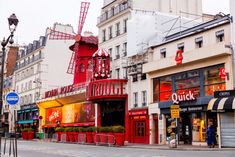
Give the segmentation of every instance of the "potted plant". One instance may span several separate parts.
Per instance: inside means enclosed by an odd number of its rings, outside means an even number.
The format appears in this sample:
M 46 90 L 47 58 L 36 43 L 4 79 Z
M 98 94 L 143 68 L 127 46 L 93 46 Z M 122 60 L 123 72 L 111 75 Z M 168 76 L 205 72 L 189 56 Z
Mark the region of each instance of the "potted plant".
M 70 133 L 71 129 L 70 127 L 66 127 L 64 130 L 64 131 L 66 135 L 66 142 L 69 142 L 70 141 L 69 138 Z
M 120 126 L 113 126 L 113 130 L 116 141 L 116 145 L 119 146 L 123 146 L 124 144 L 125 136 L 124 131 L 125 133 L 125 128 L 124 127 L 119 125 Z
M 63 131 L 64 133 L 64 128 L 62 127 L 57 127 L 56 126 L 55 131 L 57 135 L 57 141 L 60 141 L 61 139 L 61 135 Z
M 73 128 L 74 136 L 74 142 L 78 142 L 79 131 L 79 127 L 75 127 Z
M 86 130 L 86 135 L 87 143 L 91 143 L 89 144 L 94 143 L 93 132 L 97 131 L 96 130 L 95 127 L 88 127 Z
M 86 128 L 80 127 L 79 128 L 79 133 L 78 138 L 78 142 L 83 143 L 87 142 L 86 141 Z
M 110 145 L 114 145 L 115 143 L 115 137 L 113 131 L 113 127 L 109 127 L 108 130 L 108 144 Z
M 21 130 L 22 134 L 22 138 L 26 140 L 30 140 L 34 138 L 34 130 L 31 128 L 25 128 Z

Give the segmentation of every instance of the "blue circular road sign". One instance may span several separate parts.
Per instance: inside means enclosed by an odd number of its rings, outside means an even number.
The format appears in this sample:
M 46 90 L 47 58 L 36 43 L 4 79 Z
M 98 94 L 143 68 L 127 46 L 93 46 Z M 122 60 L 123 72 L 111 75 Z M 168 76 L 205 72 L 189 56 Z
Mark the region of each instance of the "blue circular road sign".
M 19 95 L 17 93 L 13 92 L 9 92 L 6 96 L 6 98 L 5 98 L 7 103 L 10 105 L 16 105 L 19 101 Z

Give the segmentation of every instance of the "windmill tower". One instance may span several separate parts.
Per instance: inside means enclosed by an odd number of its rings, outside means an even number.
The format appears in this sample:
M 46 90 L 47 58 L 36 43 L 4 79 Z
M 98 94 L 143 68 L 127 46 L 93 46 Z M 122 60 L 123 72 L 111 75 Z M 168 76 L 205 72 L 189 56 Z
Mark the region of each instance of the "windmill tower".
M 55 30 L 51 30 L 49 37 L 49 40 L 75 40 L 75 43 L 68 48 L 72 51 L 72 55 L 68 66 L 67 73 L 75 75 L 74 76 L 74 78 L 73 83 L 76 84 L 83 83 L 91 79 L 86 77 L 90 77 L 92 76 L 86 74 L 91 72 L 92 66 L 92 55 L 98 48 L 98 37 L 93 36 L 89 32 L 88 34 L 83 36 L 81 35 L 84 23 L 85 23 L 86 16 L 89 8 L 90 2 L 81 2 L 80 13 L 77 34 L 69 34 L 61 32 Z

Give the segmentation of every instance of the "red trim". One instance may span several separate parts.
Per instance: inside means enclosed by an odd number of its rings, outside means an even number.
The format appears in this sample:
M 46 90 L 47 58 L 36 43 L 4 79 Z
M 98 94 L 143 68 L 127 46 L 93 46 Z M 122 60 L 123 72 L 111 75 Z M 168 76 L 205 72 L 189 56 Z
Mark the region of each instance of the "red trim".
M 125 102 L 125 128 L 126 132 L 125 133 L 125 137 L 126 141 L 130 141 L 130 135 L 129 137 L 130 131 L 130 122 L 128 112 L 128 97 Z
M 71 126 L 94 126 L 95 124 L 95 122 L 86 122 L 82 123 L 63 123 L 59 125 L 62 126 L 66 126 L 64 127 Z
M 97 121 L 97 126 L 100 127 L 101 125 L 101 106 L 98 102 L 97 107 L 98 116 Z

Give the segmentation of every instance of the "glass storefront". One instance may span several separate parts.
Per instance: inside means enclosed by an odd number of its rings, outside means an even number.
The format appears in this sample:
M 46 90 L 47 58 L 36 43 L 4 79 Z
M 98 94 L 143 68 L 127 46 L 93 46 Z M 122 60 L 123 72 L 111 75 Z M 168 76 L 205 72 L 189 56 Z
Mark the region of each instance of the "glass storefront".
M 192 113 L 192 141 L 195 142 L 205 142 L 206 140 L 206 122 L 205 118 L 206 120 L 205 112 L 202 112 L 198 113 Z
M 224 67 L 224 65 L 218 65 L 216 66 L 210 67 L 202 69 L 199 69 L 171 75 L 169 76 L 165 76 L 153 79 L 153 101 L 155 102 L 170 101 L 172 93 L 175 92 L 179 94 L 186 93 L 190 91 L 193 92 L 195 97 L 206 96 L 212 96 L 214 92 L 215 91 L 222 90 L 226 90 L 225 81 L 225 80 L 220 77 L 219 73 L 219 69 Z M 203 89 L 203 92 L 200 93 L 200 89 Z M 199 81 L 202 80 L 204 81 Z

